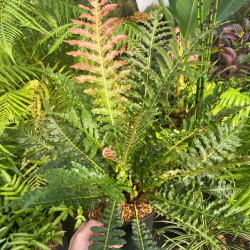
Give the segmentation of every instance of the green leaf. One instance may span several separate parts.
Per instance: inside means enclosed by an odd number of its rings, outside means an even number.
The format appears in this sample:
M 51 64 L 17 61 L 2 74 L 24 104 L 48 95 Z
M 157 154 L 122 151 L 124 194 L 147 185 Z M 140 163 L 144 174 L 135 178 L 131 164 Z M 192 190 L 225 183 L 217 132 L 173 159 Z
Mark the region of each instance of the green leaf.
M 132 237 L 134 244 L 135 247 L 136 245 L 136 249 L 149 250 L 157 250 L 160 249 L 156 246 L 156 242 L 152 240 L 152 236 L 149 231 L 149 230 L 146 225 L 142 220 L 138 218 L 138 213 L 136 209 L 136 218 L 133 220 L 132 225 L 132 230 L 134 235 Z
M 219 5 L 218 7 L 217 16 L 217 22 L 222 22 L 230 15 L 234 14 L 246 1 L 247 0 L 222 0 Z
M 117 201 L 121 202 L 124 198 L 123 194 L 122 194 L 121 190 L 119 190 L 114 180 L 107 175 L 101 170 L 97 168 L 95 169 L 88 169 L 85 167 L 77 163 L 73 162 L 72 164 L 82 178 L 87 178 L 87 181 L 89 181 L 89 184 L 93 186 L 93 187 L 100 186 L 108 196 Z
M 91 237 L 90 239 L 94 244 L 89 247 L 89 249 L 94 250 L 109 249 L 109 246 L 114 245 L 123 245 L 125 244 L 125 240 L 121 238 L 125 233 L 123 230 L 117 229 L 122 226 L 123 222 L 121 218 L 121 206 L 114 201 L 110 202 L 109 206 L 106 208 L 102 217 L 99 221 L 104 224 L 102 227 L 92 227 L 91 229 L 94 233 L 98 234 L 96 235 Z
M 166 20 L 170 22 L 170 25 L 173 29 L 175 26 L 174 18 L 173 16 L 166 6 L 164 6 L 164 4 L 162 0 L 158 0 L 159 3 L 163 11 L 164 16 Z
M 174 17 L 177 19 L 180 29 L 182 35 L 187 39 L 188 35 L 193 34 L 195 30 L 198 26 L 197 17 L 197 6 L 198 0 L 173 0 L 169 2 L 172 9 Z M 209 7 L 210 5 L 209 0 L 204 0 L 203 16 L 204 20 L 207 15 L 209 11 Z

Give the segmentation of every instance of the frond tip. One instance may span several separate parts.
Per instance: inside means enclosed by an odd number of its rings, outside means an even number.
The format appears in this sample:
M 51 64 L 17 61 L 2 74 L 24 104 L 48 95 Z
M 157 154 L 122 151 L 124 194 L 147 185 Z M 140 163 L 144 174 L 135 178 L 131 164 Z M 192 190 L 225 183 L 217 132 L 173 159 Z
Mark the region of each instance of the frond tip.
M 87 50 L 87 51 L 78 50 L 66 53 L 76 57 L 80 56 L 88 59 L 90 63 L 77 63 L 70 67 L 90 72 L 90 74 L 83 75 L 73 78 L 76 82 L 85 84 L 85 93 L 92 95 L 95 100 L 95 104 L 99 107 L 92 110 L 94 113 L 109 117 L 107 120 L 113 124 L 116 116 L 121 116 L 124 110 L 122 103 L 128 101 L 124 94 L 130 87 L 130 85 L 119 85 L 118 82 L 127 76 L 130 71 L 120 69 L 126 64 L 121 60 L 114 60 L 117 56 L 125 51 L 126 45 L 117 50 L 112 51 L 112 47 L 122 40 L 126 40 L 127 36 L 118 34 L 118 35 L 112 37 L 113 32 L 117 29 L 122 21 L 122 19 L 115 18 L 111 18 L 106 21 L 103 19 L 118 5 L 114 4 L 110 4 L 104 5 L 108 2 L 106 1 L 89 0 L 89 2 L 94 8 L 89 8 L 83 5 L 78 5 L 83 9 L 90 13 L 83 13 L 79 16 L 90 21 L 86 22 L 77 20 L 72 20 L 75 24 L 85 26 L 87 29 L 78 28 L 70 29 L 69 31 L 74 34 L 78 34 L 83 36 L 83 39 L 79 40 L 64 40 L 71 45 L 76 45 Z

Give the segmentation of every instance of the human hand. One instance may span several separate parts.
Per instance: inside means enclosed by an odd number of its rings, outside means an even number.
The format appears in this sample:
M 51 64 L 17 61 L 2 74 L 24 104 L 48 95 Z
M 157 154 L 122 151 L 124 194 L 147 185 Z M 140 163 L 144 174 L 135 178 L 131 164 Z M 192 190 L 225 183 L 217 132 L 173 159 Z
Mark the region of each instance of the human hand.
M 69 249 L 70 250 L 88 250 L 88 247 L 93 244 L 89 239 L 92 235 L 93 236 L 97 234 L 91 231 L 91 227 L 97 226 L 100 227 L 104 225 L 100 222 L 95 220 L 90 220 L 87 222 L 82 223 L 75 233 L 74 234 L 70 242 Z M 116 245 L 114 246 L 109 246 L 109 248 L 121 248 L 122 246 L 123 245 L 118 246 Z

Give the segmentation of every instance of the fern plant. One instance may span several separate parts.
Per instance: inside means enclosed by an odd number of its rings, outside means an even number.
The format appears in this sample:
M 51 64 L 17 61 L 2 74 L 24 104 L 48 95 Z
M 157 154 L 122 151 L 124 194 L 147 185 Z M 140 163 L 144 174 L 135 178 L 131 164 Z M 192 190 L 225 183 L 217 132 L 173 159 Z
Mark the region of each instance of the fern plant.
M 69 208 L 72 206 L 76 209 L 81 206 L 91 209 L 92 205 L 109 200 L 109 204 L 103 218 L 104 227 L 92 229 L 99 234 L 93 237 L 93 249 L 102 249 L 114 244 L 123 245 L 122 232 L 114 229 L 121 225 L 120 217 L 121 211 L 120 204 L 133 204 L 142 199 L 145 205 L 151 205 L 155 210 L 181 227 L 189 234 L 183 243 L 191 249 L 193 245 L 196 249 L 217 248 L 221 243 L 217 233 L 229 231 L 246 235 L 248 216 L 245 205 L 243 210 L 238 205 L 245 204 L 246 200 L 237 197 L 244 197 L 245 191 L 244 185 L 237 184 L 231 192 L 219 191 L 221 187 L 233 187 L 232 183 L 238 181 L 233 176 L 230 181 L 226 176 L 237 169 L 249 165 L 249 157 L 237 149 L 241 147 L 243 125 L 231 126 L 231 119 L 245 107 L 240 106 L 213 114 L 212 110 L 218 103 L 219 98 L 227 89 L 219 85 L 214 88 L 214 92 L 200 103 L 209 109 L 201 109 L 197 116 L 191 116 L 174 127 L 167 127 L 166 116 L 170 115 L 183 98 L 187 100 L 193 86 L 203 72 L 194 70 L 194 76 L 188 72 L 184 73 L 183 68 L 191 65 L 194 69 L 201 62 L 187 62 L 194 53 L 202 53 L 203 46 L 197 45 L 197 41 L 207 36 L 212 30 L 197 33 L 191 40 L 181 40 L 183 44 L 183 53 L 179 53 L 179 48 L 174 39 L 170 41 L 170 47 L 165 47 L 165 41 L 156 41 L 163 38 L 160 34 L 156 36 L 144 29 L 147 34 L 144 39 L 142 45 L 138 45 L 136 54 L 129 54 L 139 71 L 133 70 L 133 75 L 126 77 L 129 71 L 120 67 L 125 67 L 124 61 L 114 61 L 115 57 L 125 51 L 125 47 L 115 52 L 111 47 L 126 37 L 111 34 L 120 22 L 116 19 L 103 19 L 115 5 L 106 4 L 108 0 L 89 0 L 90 7 L 79 5 L 85 12 L 80 17 L 90 21 L 73 21 L 77 24 L 86 26 L 85 29 L 78 28 L 70 31 L 84 36 L 82 40 L 66 41 L 91 51 L 73 51 L 68 54 L 85 57 L 92 63 L 79 63 L 72 67 L 85 71 L 83 75 L 75 77 L 75 81 L 83 84 L 84 94 L 80 93 L 72 102 L 67 105 L 70 96 L 78 95 L 70 88 L 76 83 L 65 80 L 64 76 L 47 71 L 51 80 L 57 78 L 57 88 L 52 89 L 54 94 L 59 93 L 62 98 L 59 102 L 48 100 L 45 104 L 47 117 L 38 133 L 28 122 L 16 129 L 8 129 L 8 137 L 19 151 L 21 157 L 25 156 L 24 167 L 26 162 L 32 164 L 38 161 L 42 166 L 38 172 L 46 181 L 45 186 L 38 190 L 29 190 L 19 199 L 5 205 L 6 209 L 22 208 L 27 209 L 41 205 L 45 207 L 64 205 Z M 133 225 L 134 231 L 138 233 L 138 237 L 134 237 L 134 244 L 137 249 L 156 248 L 138 215 Z M 175 95 L 175 88 L 180 74 L 190 80 L 179 95 Z M 159 29 L 165 31 L 155 14 L 154 19 L 147 27 L 155 32 Z M 167 112 L 161 112 L 164 104 L 158 97 L 166 98 Z M 150 55 L 150 63 L 143 55 Z M 176 242 L 180 247 L 184 241 Z M 170 51 L 175 56 L 172 60 Z M 154 64 L 154 55 L 157 59 Z

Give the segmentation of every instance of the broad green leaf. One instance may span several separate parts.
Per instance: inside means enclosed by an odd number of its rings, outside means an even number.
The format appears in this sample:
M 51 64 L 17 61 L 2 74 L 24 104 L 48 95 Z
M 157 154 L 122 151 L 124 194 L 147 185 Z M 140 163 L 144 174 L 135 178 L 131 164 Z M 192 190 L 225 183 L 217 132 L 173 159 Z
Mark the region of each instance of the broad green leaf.
M 197 17 L 197 12 L 198 14 L 197 8 L 198 0 L 170 0 L 170 6 L 172 10 L 173 14 L 175 18 L 178 22 L 181 33 L 186 39 L 190 33 L 191 34 L 192 34 L 198 26 Z M 209 0 L 204 0 L 203 16 L 203 20 L 208 15 L 209 11 L 210 4 Z
M 247 1 L 245 0 L 222 0 L 219 5 L 218 8 L 217 14 L 217 18 L 216 20 L 217 22 L 221 22 L 225 20 L 228 16 L 233 14 Z

